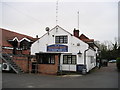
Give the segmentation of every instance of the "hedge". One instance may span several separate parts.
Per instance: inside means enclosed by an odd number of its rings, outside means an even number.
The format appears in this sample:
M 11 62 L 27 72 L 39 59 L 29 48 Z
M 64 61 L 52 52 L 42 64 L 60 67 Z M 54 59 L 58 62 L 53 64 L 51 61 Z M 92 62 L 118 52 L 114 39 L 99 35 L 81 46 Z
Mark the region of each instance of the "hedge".
M 120 57 L 118 59 L 117 57 L 116 65 L 119 72 L 120 70 Z

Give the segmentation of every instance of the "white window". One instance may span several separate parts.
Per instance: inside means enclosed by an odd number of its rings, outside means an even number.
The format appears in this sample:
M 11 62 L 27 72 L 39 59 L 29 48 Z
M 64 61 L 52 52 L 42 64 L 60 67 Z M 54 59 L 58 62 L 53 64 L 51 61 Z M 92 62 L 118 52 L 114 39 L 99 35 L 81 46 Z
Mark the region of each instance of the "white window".
M 68 36 L 56 36 L 55 39 L 55 43 L 68 43 Z
M 76 64 L 76 55 L 63 55 L 63 64 Z
M 93 63 L 94 63 L 94 56 L 90 56 L 90 62 Z

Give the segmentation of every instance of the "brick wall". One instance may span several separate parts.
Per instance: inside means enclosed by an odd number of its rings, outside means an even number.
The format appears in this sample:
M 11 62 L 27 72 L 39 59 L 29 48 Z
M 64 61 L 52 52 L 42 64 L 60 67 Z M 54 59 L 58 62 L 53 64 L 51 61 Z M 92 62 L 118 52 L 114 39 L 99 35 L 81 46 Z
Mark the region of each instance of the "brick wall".
M 24 54 L 27 55 L 25 54 L 29 55 L 30 54 L 30 50 L 22 50 L 22 54 Z
M 10 54 L 14 53 L 13 52 L 13 50 L 11 49 L 2 49 L 3 54 L 4 52 Z
M 13 57 L 12 58 L 15 63 L 25 72 L 31 72 L 32 70 L 32 63 L 33 61 L 32 60 L 33 58 L 29 58 L 29 57 L 25 55 L 19 55 L 21 54 L 17 55 L 13 55 Z M 45 74 L 53 74 L 51 75 L 56 74 L 57 74 L 58 70 L 58 69 L 59 55 L 55 55 L 55 64 L 38 64 L 38 73 Z M 11 53 L 12 50 L 9 50 L 9 52 L 8 51 L 8 49 L 6 49 L 8 54 L 9 53 Z M 35 59 L 35 56 L 34 58 Z
M 57 55 L 55 55 L 55 64 L 38 64 L 38 72 L 44 74 L 57 74 L 58 70 L 58 66 L 59 56 Z
M 25 56 L 30 54 L 30 50 L 16 50 L 16 55 L 12 55 L 12 58 L 15 63 L 25 72 L 31 72 L 32 68 L 32 67 L 31 64 L 32 66 L 31 60 L 29 60 L 30 58 L 27 57 L 29 56 Z M 9 54 L 13 54 L 13 49 L 2 49 L 2 52 L 5 53 Z M 0 60 L 3 62 L 5 61 Z M 28 63 L 28 60 L 30 61 Z
M 30 54 L 30 50 L 16 50 L 16 54 L 30 55 L 28 54 Z M 13 49 L 2 49 L 3 54 L 4 53 L 13 54 Z
M 30 54 L 30 50 L 16 50 L 16 54 L 29 55 Z
M 14 56 L 13 57 L 13 61 L 25 72 L 29 72 L 29 66 L 27 65 L 29 65 L 28 61 L 28 57 L 26 56 L 21 55 L 21 56 L 16 55 Z

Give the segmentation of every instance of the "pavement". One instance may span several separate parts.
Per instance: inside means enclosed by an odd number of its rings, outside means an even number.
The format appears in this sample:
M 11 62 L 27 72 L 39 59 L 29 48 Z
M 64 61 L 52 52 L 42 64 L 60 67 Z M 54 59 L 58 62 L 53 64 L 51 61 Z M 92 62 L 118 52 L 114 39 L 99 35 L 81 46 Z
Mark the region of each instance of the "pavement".
M 72 75 L 62 76 L 48 75 L 32 74 L 23 74 L 7 73 L 3 73 L 2 76 L 2 87 L 5 88 L 118 88 L 118 74 L 117 70 L 116 65 L 115 63 L 110 63 L 109 62 L 108 67 L 102 67 L 99 69 L 96 68 L 86 75 Z

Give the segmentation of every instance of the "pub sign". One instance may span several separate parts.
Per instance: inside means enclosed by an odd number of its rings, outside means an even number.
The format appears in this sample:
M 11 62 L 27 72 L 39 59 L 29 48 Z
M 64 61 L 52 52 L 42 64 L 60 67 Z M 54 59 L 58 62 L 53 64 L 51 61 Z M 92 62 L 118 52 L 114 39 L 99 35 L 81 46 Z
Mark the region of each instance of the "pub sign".
M 68 46 L 64 45 L 56 44 L 52 45 L 47 46 L 47 51 L 50 52 L 68 52 Z

